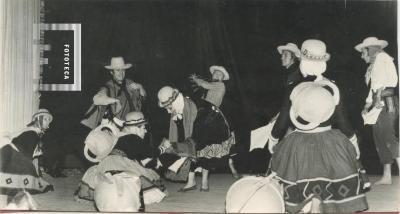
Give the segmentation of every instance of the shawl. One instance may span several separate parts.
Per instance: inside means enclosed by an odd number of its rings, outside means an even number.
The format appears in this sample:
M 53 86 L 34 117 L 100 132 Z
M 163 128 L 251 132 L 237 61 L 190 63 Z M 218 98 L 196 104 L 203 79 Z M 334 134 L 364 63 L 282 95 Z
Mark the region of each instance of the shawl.
M 185 139 L 189 137 L 191 137 L 193 130 L 193 124 L 197 116 L 197 108 L 194 102 L 192 101 L 188 98 L 184 97 L 183 119 L 184 132 Z M 172 142 L 177 142 L 178 138 L 178 129 L 176 124 L 173 120 L 173 116 L 171 113 L 170 123 L 169 136 L 169 140 Z

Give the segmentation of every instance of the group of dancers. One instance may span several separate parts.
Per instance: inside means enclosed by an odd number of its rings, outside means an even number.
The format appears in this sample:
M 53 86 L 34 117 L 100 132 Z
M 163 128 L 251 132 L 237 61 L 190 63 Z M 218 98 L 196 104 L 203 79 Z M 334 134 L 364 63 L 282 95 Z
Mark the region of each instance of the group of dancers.
M 157 147 L 145 140 L 148 129 L 146 115 L 142 113 L 143 102 L 147 95 L 144 86 L 125 77 L 125 73 L 132 65 L 124 62 L 123 57 L 112 57 L 110 65 L 106 66 L 112 77 L 93 98 L 93 104 L 81 122 L 82 152 L 88 161 L 93 163 L 84 174 L 75 194 L 75 199 L 94 201 L 99 211 L 145 211 L 145 205 L 162 201 L 168 194 L 161 177 L 171 181 L 182 181 L 187 183 L 178 191 L 184 193 L 190 191 L 210 192 L 209 173 L 217 161 L 229 161 L 229 166 L 235 177 L 239 178 L 232 156 L 232 147 L 235 143 L 235 135 L 220 107 L 226 91 L 224 81 L 229 80 L 229 74 L 223 66 L 210 66 L 212 81 L 207 81 L 194 75 L 190 78 L 195 85 L 208 90 L 203 99 L 193 100 L 183 95 L 178 88 L 164 86 L 157 92 L 158 106 L 170 114 L 169 133 Z M 279 112 L 270 122 L 273 127 L 265 141 L 272 156 L 265 176 L 278 182 L 284 190 L 281 194 L 286 212 L 299 212 L 305 201 L 313 201 L 313 212 L 355 212 L 368 210 L 368 205 L 365 193 L 369 190 L 370 184 L 359 160 L 360 156 L 357 137 L 347 117 L 340 91 L 335 82 L 325 77 L 327 62 L 331 57 L 324 42 L 316 39 L 310 39 L 303 42 L 300 49 L 292 42 L 277 48 L 282 60 L 282 65 L 287 71 L 284 99 Z M 365 123 L 372 125 L 374 140 L 380 159 L 384 167 L 384 176 L 375 184 L 392 184 L 390 167 L 394 160 L 400 165 L 398 134 L 398 95 L 394 92 L 398 82 L 397 72 L 391 57 L 382 50 L 389 44 L 374 37 L 369 37 L 354 47 L 369 65 L 366 76 L 369 93 L 362 113 Z M 52 121 L 52 115 L 46 109 L 40 109 L 33 117 L 27 128 L 12 136 L 3 137 L 1 148 L 0 193 L 8 202 L 21 190 L 37 193 L 53 190 L 52 186 L 43 180 L 36 158 L 40 155 L 41 137 Z M 259 211 L 268 211 L 269 201 L 258 205 Z M 202 177 L 199 188 L 195 178 L 196 172 L 201 172 Z M 235 204 L 252 202 L 247 200 Z

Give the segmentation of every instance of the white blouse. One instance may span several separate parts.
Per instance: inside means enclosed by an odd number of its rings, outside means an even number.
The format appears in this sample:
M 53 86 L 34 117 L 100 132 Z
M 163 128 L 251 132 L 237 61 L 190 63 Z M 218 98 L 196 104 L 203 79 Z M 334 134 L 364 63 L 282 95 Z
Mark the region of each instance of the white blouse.
M 369 66 L 367 71 L 365 75 L 366 84 L 370 83 L 370 90 L 368 96 L 366 100 L 367 103 L 372 103 L 372 92 L 376 92 L 378 89 L 383 88 L 392 87 L 396 87 L 398 82 L 398 77 L 395 65 L 394 66 L 393 58 L 386 53 L 382 52 L 377 54 L 374 63 Z

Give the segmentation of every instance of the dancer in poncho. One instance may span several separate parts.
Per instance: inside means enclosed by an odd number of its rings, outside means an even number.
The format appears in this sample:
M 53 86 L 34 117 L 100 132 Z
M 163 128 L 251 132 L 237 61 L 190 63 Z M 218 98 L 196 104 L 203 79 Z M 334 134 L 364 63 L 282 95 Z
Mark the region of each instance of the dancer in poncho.
M 184 97 L 178 90 L 169 86 L 165 86 L 159 90 L 158 94 L 159 106 L 165 109 L 171 114 L 169 134 L 169 139 L 174 150 L 165 154 L 160 158 L 161 162 L 164 166 L 169 166 L 181 157 L 186 157 L 185 169 L 182 168 L 177 172 L 184 175 L 178 177 L 182 180 L 187 181 L 186 185 L 179 191 L 184 192 L 197 189 L 195 178 L 195 168 L 202 167 L 202 184 L 199 191 L 209 191 L 209 185 L 208 180 L 209 170 L 213 167 L 212 160 L 218 160 L 225 156 L 229 155 L 229 150 L 233 143 L 228 124 L 219 108 L 212 104 L 206 101 L 199 102 L 196 104 L 188 98 Z

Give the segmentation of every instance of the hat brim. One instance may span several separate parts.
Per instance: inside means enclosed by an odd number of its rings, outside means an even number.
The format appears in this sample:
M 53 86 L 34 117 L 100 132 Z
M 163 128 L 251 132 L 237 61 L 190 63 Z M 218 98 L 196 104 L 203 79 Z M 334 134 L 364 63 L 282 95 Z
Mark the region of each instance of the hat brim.
M 129 123 L 129 121 L 126 121 L 124 124 L 124 126 L 135 126 L 144 125 L 148 124 L 148 121 L 145 120 L 140 122 L 134 123 Z
M 370 46 L 380 46 L 382 49 L 388 46 L 388 42 L 384 40 L 377 40 L 377 41 L 365 43 L 364 42 L 359 44 L 355 46 L 355 48 L 358 52 L 362 52 L 362 49 Z
M 212 75 L 215 71 L 219 71 L 223 73 L 224 75 L 223 79 L 221 80 L 229 80 L 230 77 L 228 72 L 224 69 L 223 69 L 216 67 L 212 67 L 214 66 L 210 67 L 210 72 Z
M 35 113 L 32 117 L 33 119 L 40 116 L 48 116 L 50 118 L 50 122 L 54 121 L 53 120 L 53 116 L 48 112 L 37 112 L 39 113 Z
M 95 163 L 99 162 L 109 155 L 113 149 L 116 144 L 118 139 L 116 138 L 112 141 L 113 146 L 111 146 L 102 154 L 96 155 L 96 157 L 91 157 L 89 154 L 90 149 L 88 145 L 88 144 L 85 143 L 84 151 L 84 155 L 86 158 L 88 160 Z M 92 151 L 91 153 L 93 154 Z
M 171 104 L 176 100 L 179 95 L 179 91 L 175 89 L 174 90 L 174 91 L 172 95 L 172 97 L 170 97 L 166 102 L 165 100 L 163 104 L 161 101 L 158 101 L 158 103 L 159 107 L 163 108 Z
M 301 54 L 300 59 L 303 60 L 317 62 L 326 62 L 330 60 L 330 55 L 329 53 L 325 53 L 325 55 L 321 57 L 315 58 L 309 57 L 303 54 Z
M 100 162 L 102 160 L 95 158 L 91 157 L 88 152 L 89 152 L 89 149 L 87 145 L 85 145 L 84 150 L 84 155 L 86 159 L 94 163 Z
M 129 64 L 126 64 L 122 66 L 112 66 L 110 65 L 104 66 L 105 68 L 110 70 L 119 69 L 128 69 L 132 67 L 132 64 L 128 63 Z
M 293 109 L 293 107 L 291 107 L 290 110 L 290 118 L 292 122 L 295 126 L 296 128 L 307 131 L 310 130 L 314 129 L 320 125 L 320 123 L 315 122 L 311 122 L 307 124 L 303 124 L 298 121 L 297 119 L 298 115 L 296 115 Z
M 278 46 L 277 49 L 279 54 L 282 54 L 284 50 L 290 51 L 290 52 L 294 53 L 295 56 L 299 58 L 300 56 L 300 50 L 292 48 L 293 47 L 283 46 Z

